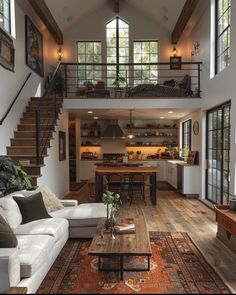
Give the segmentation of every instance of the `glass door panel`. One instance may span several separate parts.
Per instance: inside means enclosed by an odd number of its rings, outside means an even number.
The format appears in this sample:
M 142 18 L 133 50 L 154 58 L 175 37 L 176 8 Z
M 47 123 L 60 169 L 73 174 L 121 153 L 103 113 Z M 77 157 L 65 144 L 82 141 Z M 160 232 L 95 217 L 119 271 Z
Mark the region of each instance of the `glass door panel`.
M 216 204 L 228 204 L 229 200 L 229 189 L 230 181 L 229 177 L 230 173 L 229 169 L 230 155 L 230 103 L 227 103 L 212 110 L 207 113 L 207 156 L 208 166 L 206 176 L 206 198 L 210 201 Z

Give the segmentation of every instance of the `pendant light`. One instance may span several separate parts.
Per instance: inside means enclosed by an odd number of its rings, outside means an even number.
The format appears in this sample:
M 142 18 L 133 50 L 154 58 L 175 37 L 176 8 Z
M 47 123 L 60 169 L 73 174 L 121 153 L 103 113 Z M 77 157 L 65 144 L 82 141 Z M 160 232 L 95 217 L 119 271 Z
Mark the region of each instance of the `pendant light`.
M 129 132 L 127 136 L 128 139 L 133 139 L 135 136 L 132 130 L 133 126 L 134 126 L 132 120 L 132 110 L 130 110 L 130 119 L 129 128 Z

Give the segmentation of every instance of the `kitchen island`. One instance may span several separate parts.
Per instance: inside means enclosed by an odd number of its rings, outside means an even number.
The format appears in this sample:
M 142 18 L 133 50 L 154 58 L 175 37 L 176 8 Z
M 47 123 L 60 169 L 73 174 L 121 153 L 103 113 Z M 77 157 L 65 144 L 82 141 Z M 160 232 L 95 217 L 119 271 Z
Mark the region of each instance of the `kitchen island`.
M 156 205 L 157 201 L 157 168 L 153 166 L 147 167 L 130 167 L 126 166 L 118 167 L 109 167 L 101 166 L 96 168 L 95 173 L 95 193 L 97 202 L 102 200 L 102 196 L 104 189 L 104 176 L 109 176 L 109 174 L 114 174 L 114 173 L 122 175 L 127 175 L 138 174 L 138 173 L 147 175 L 150 179 L 150 198 L 153 205 Z

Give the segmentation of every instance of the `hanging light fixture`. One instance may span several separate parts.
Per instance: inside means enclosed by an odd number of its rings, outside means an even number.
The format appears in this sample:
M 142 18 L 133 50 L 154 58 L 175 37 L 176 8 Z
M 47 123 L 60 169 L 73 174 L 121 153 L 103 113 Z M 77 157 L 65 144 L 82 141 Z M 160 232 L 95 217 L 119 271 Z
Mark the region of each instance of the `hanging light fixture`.
M 134 126 L 132 120 L 132 110 L 130 110 L 130 119 L 129 128 L 129 132 L 127 136 L 127 138 L 132 139 L 136 136 L 134 134 L 132 130 L 132 129 Z

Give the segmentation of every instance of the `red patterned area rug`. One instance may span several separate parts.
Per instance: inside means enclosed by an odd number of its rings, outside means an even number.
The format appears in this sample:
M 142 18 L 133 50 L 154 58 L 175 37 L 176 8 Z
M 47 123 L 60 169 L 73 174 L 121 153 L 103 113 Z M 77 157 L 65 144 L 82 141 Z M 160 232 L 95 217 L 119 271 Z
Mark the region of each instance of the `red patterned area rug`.
M 206 261 L 198 249 L 189 237 L 187 233 L 173 233 L 151 232 L 150 236 L 153 254 L 151 258 L 151 268 L 149 272 L 124 272 L 124 281 L 119 281 L 119 274 L 114 272 L 102 272 L 98 271 L 98 261 L 96 257 L 92 257 L 88 255 L 88 251 L 91 240 L 69 240 L 39 288 L 37 294 L 118 294 L 129 294 L 133 293 L 148 294 L 187 294 L 191 293 L 200 294 L 230 294 L 230 291 L 210 265 Z M 138 268 L 147 266 L 144 258 L 131 258 L 127 257 L 126 264 Z M 108 261 L 114 268 L 115 261 Z

